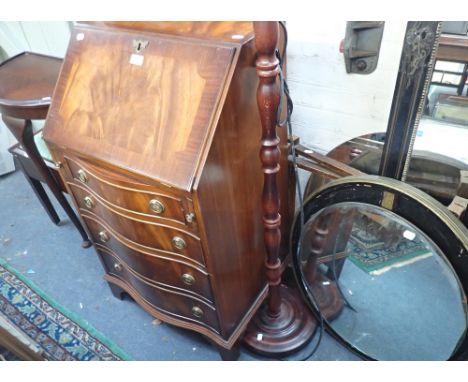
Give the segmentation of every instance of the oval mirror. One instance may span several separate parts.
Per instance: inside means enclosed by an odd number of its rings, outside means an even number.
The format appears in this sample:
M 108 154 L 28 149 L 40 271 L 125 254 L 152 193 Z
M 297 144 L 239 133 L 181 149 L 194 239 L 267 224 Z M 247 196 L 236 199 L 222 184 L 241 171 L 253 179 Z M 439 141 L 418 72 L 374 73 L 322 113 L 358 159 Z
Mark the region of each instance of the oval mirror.
M 332 334 L 365 358 L 383 360 L 436 360 L 461 359 L 467 347 L 466 331 L 468 322 L 466 294 L 468 278 L 468 231 L 447 208 L 428 195 L 407 184 L 392 179 L 369 176 L 343 178 L 330 183 L 306 200 L 304 207 L 304 223 L 302 241 L 300 235 L 300 219 L 296 216 L 291 236 L 294 272 L 306 300 L 316 315 L 321 314 Z

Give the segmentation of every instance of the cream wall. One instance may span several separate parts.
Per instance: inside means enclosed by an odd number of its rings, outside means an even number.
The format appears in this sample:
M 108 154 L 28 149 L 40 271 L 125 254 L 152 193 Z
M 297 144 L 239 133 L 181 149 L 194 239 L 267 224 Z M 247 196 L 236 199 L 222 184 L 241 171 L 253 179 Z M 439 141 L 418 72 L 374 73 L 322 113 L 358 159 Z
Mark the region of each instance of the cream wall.
M 10 57 L 23 51 L 29 51 L 61 57 L 64 56 L 67 48 L 72 22 L 16 22 L 0 22 L 0 45 Z
M 302 142 L 320 152 L 325 153 L 344 141 L 363 134 L 386 131 L 387 124 L 395 85 L 406 26 L 406 22 L 386 22 L 385 25 L 378 65 L 375 71 L 369 75 L 351 74 L 346 73 L 343 54 L 339 52 L 339 45 L 345 34 L 346 22 L 341 21 L 313 20 L 304 22 L 296 21 L 287 23 L 289 33 L 288 64 L 288 80 L 295 107 L 292 120 L 295 135 L 300 136 Z

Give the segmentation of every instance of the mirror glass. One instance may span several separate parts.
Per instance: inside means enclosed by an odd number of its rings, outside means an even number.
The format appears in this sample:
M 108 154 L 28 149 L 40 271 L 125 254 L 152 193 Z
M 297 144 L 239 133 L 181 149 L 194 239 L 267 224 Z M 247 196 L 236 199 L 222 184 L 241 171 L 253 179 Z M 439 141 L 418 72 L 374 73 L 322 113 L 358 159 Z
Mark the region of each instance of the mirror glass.
M 436 59 L 425 102 L 422 116 L 419 123 L 410 160 L 410 171 L 405 181 L 429 193 L 447 206 L 456 194 L 458 185 L 460 181 L 460 171 L 468 171 L 468 153 L 466 149 L 468 138 L 468 22 L 443 22 L 442 31 L 436 55 Z
M 454 271 L 444 255 L 428 236 L 412 224 L 394 213 L 381 207 L 358 202 L 344 202 L 323 208 L 306 221 L 300 260 L 301 276 L 306 283 L 308 292 L 320 307 L 321 312 L 333 330 L 341 337 L 358 350 L 372 358 L 382 360 L 447 360 L 457 348 L 459 341 L 464 337 L 467 320 L 466 296 Z

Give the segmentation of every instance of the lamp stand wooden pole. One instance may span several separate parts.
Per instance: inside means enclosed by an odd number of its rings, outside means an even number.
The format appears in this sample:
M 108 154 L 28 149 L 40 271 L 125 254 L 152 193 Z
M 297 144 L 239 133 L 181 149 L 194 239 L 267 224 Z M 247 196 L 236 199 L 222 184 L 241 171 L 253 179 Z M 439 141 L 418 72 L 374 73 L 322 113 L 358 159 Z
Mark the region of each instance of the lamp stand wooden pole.
M 280 88 L 278 78 L 280 67 L 275 52 L 277 47 L 279 30 L 278 22 L 254 22 L 256 45 L 259 54 L 256 62 L 256 66 L 259 82 L 257 93 L 257 101 L 260 113 L 262 132 L 260 156 L 264 175 L 264 182 L 262 202 L 263 207 L 264 240 L 267 254 L 265 264 L 266 275 L 269 286 L 269 295 L 266 302 L 259 310 L 247 328 L 244 338 L 244 343 L 252 350 L 258 353 L 269 356 L 283 356 L 291 353 L 305 346 L 311 338 L 316 328 L 316 323 L 308 309 L 303 302 L 299 293 L 281 284 L 282 277 L 281 264 L 279 257 L 279 251 L 281 240 L 281 217 L 279 213 L 280 202 L 276 176 L 280 169 L 279 163 L 280 157 L 279 145 L 280 141 L 276 133 L 277 121 L 277 113 L 280 96 Z

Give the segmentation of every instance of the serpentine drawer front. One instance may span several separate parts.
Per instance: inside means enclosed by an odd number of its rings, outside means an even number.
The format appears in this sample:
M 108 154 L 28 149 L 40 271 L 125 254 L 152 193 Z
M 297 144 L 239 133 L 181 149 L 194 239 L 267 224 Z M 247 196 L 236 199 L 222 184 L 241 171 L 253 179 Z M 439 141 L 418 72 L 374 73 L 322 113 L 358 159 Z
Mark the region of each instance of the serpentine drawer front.
M 87 226 L 91 232 L 92 237 L 97 246 L 107 248 L 117 254 L 127 266 L 131 268 L 140 275 L 151 280 L 172 286 L 200 298 L 205 299 L 212 304 L 212 297 L 208 274 L 205 268 L 187 258 L 180 257 L 170 253 L 159 251 L 147 251 L 143 252 L 135 250 L 127 246 L 125 240 L 122 236 L 118 236 L 95 216 L 83 212 L 82 216 Z
M 214 306 L 201 299 L 197 299 L 177 290 L 169 288 L 160 284 L 153 283 L 135 272 L 124 263 L 109 250 L 101 247 L 97 247 L 98 251 L 101 255 L 109 274 L 121 279 L 133 287 L 139 294 L 139 295 L 156 309 L 177 318 L 189 321 L 193 321 L 209 328 L 215 332 L 218 332 L 218 326 L 216 314 Z
M 116 298 L 125 292 L 152 315 L 166 322 L 201 333 L 222 349 L 223 356 L 237 344 L 248 323 L 267 296 L 267 284 L 263 266 L 265 254 L 264 250 L 261 202 L 263 172 L 258 163 L 258 143 L 261 136 L 261 125 L 257 107 L 256 92 L 258 80 L 255 67 L 256 52 L 252 22 L 94 22 L 77 24 L 74 28 L 44 129 L 44 138 L 55 162 L 59 164 L 61 177 L 92 240 L 105 272 L 104 276 Z M 283 256 L 288 246 L 288 227 L 293 209 L 288 203 L 288 171 L 281 171 L 278 176 L 283 224 L 281 250 Z M 281 150 L 280 166 L 288 168 L 287 150 Z M 279 130 L 281 142 L 287 142 L 286 132 Z
M 101 169 L 100 170 L 89 164 L 66 157 L 66 162 L 75 183 L 80 185 L 92 191 L 106 201 L 114 208 L 124 213 L 132 214 L 138 216 L 143 219 L 151 220 L 155 218 L 159 218 L 167 223 L 179 223 L 185 226 L 188 224 L 186 216 L 193 212 L 193 208 L 187 200 L 182 196 L 173 196 L 170 189 L 159 189 L 155 187 L 150 188 L 141 183 L 137 183 L 121 176 L 117 177 L 115 174 L 109 175 Z
M 181 255 L 189 257 L 201 264 L 204 264 L 201 246 L 199 237 L 187 231 L 177 229 L 164 225 L 145 221 L 132 217 L 114 209 L 102 199 L 93 193 L 80 186 L 68 183 L 72 194 L 81 211 L 90 211 L 103 219 L 114 230 L 121 233 L 130 241 L 149 247 L 177 253 Z

